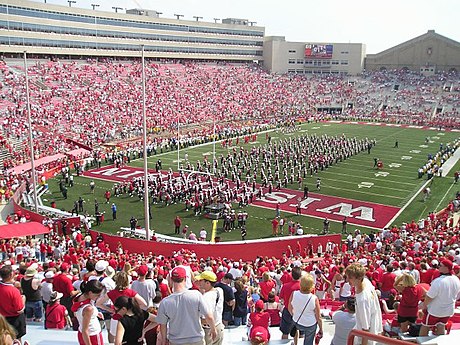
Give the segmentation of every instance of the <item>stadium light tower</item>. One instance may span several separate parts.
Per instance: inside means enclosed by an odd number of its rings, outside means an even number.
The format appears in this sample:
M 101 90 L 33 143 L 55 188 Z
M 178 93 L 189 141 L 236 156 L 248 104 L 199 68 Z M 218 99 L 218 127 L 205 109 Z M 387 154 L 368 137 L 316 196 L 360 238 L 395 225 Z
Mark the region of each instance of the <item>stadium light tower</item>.
M 91 5 L 93 9 L 94 10 L 101 5 L 97 4 L 91 4 Z
M 177 17 L 177 20 L 180 20 L 181 17 L 184 17 L 184 15 L 180 14 L 175 14 L 173 15 Z
M 72 7 L 72 4 L 75 4 L 77 2 L 74 0 L 67 0 L 68 4 L 69 2 L 69 7 Z
M 203 17 L 199 16 L 193 16 L 193 18 L 195 18 L 198 23 L 199 19 L 203 19 Z
M 123 10 L 123 8 L 114 6 L 111 8 L 115 10 L 115 13 L 118 13 L 118 10 Z
M 217 21 L 221 20 L 218 18 L 213 18 L 214 22 L 217 23 Z

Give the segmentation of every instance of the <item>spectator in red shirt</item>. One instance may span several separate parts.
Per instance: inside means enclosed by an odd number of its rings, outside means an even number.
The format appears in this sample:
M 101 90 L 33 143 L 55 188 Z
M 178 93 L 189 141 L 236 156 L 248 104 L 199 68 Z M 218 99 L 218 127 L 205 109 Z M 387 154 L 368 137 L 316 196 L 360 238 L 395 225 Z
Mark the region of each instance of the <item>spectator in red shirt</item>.
M 268 296 L 268 302 L 265 303 L 264 308 L 270 315 L 270 325 L 273 326 L 279 326 L 280 324 L 281 319 L 280 315 L 281 307 L 281 302 L 280 304 L 279 299 L 276 295 L 274 291 L 271 291 Z
M 268 301 L 268 296 L 271 291 L 275 289 L 276 285 L 276 284 L 275 280 L 273 280 L 268 272 L 264 272 L 262 277 L 263 281 L 259 283 L 260 290 L 260 294 L 263 301 L 266 302 Z
M 261 327 L 268 330 L 268 328 L 270 324 L 270 315 L 268 312 L 264 311 L 264 303 L 262 300 L 258 300 L 255 305 L 255 312 L 250 313 L 249 319 L 248 326 L 253 327 Z
M 279 221 L 277 218 L 274 218 L 271 223 L 272 223 L 272 236 L 276 236 L 278 235 L 278 231 Z
M 102 296 L 98 299 L 96 304 L 98 308 L 105 310 L 113 314 L 114 310 L 106 307 L 106 303 L 109 299 L 112 301 L 113 305 L 119 296 L 125 296 L 130 298 L 134 298 L 138 303 L 142 310 L 147 310 L 147 303 L 136 291 L 129 288 L 129 279 L 128 274 L 124 271 L 119 271 L 114 277 L 115 284 L 115 288 Z
M 175 234 L 180 234 L 180 229 L 182 222 L 181 218 L 178 216 L 176 216 L 174 220 L 175 232 Z
M 397 312 L 398 316 L 398 323 L 400 323 L 401 332 L 407 332 L 410 324 L 415 322 L 417 318 L 418 310 L 418 305 L 424 296 L 426 292 L 421 286 L 417 285 L 415 280 L 413 276 L 407 273 L 404 273 L 395 280 L 394 286 L 396 290 L 402 294 L 398 308 Z
M 170 295 L 171 293 L 169 286 L 163 282 L 164 280 L 164 279 L 163 275 L 159 274 L 157 278 L 158 286 L 160 290 L 162 298 L 164 298 Z
M 284 309 L 282 311 L 282 316 L 280 325 L 280 329 L 282 333 L 282 339 L 288 339 L 288 336 L 293 326 L 294 322 L 292 319 L 292 316 L 288 310 L 288 306 L 293 292 L 300 289 L 300 280 L 302 273 L 301 267 L 294 267 L 291 273 L 292 277 L 292 281 L 287 283 L 283 285 L 280 291 L 279 296 L 284 305 Z
M 18 339 L 19 339 L 26 334 L 26 320 L 24 312 L 25 308 L 25 298 L 14 285 L 14 274 L 11 265 L 5 265 L 0 270 L 0 277 L 2 280 L 0 283 L 0 300 L 5 301 L 0 304 L 0 315 L 3 315 L 11 326 L 16 330 Z
M 47 306 L 46 310 L 45 329 L 64 329 L 66 325 L 70 325 L 71 323 L 66 307 L 60 304 L 60 299 L 63 295 L 60 293 L 54 291 L 50 297 L 49 303 Z
M 389 297 L 390 293 L 394 286 L 394 283 L 396 279 L 396 274 L 393 273 L 393 266 L 389 263 L 386 267 L 386 271 L 382 276 L 380 284 L 381 296 L 382 299 L 386 299 Z
M 72 302 L 72 297 L 79 293 L 74 288 L 72 284 L 72 280 L 68 276 L 70 266 L 66 263 L 62 263 L 60 267 L 60 271 L 61 273 L 54 276 L 53 285 L 53 291 L 59 292 L 63 294 L 63 296 L 61 299 L 61 304 L 65 306 L 69 313 L 69 315 L 74 316 L 71 310 Z
M 288 283 L 288 282 L 292 281 L 292 277 L 290 271 L 286 269 L 283 266 L 282 271 L 283 269 L 283 273 L 280 279 L 281 283 L 284 284 Z

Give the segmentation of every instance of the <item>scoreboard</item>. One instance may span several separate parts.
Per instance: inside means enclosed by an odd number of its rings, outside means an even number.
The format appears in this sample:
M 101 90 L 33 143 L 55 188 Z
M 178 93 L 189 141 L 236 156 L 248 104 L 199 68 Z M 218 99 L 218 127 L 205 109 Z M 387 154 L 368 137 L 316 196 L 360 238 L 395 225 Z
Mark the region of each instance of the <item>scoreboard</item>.
M 305 51 L 305 58 L 325 58 L 329 59 L 332 58 L 333 50 L 333 45 L 328 45 L 310 44 L 306 44 Z

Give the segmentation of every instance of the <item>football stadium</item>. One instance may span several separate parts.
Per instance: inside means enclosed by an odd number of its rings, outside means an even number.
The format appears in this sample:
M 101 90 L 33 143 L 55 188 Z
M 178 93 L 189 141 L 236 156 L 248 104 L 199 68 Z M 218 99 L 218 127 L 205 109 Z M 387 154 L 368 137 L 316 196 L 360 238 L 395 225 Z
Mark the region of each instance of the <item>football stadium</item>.
M 366 54 L 366 43 L 289 41 L 283 36 L 270 36 L 254 21 L 239 18 L 185 19 L 178 13 L 173 20 L 152 9 L 112 7 L 114 12 L 81 7 L 73 0 L 67 6 L 22 0 L 0 2 L 0 88 L 1 144 L 0 297 L 12 301 L 0 303 L 0 344 L 278 344 L 351 344 L 355 341 L 385 344 L 453 344 L 460 329 L 460 194 L 458 181 L 460 177 L 460 43 L 432 30 L 375 54 Z

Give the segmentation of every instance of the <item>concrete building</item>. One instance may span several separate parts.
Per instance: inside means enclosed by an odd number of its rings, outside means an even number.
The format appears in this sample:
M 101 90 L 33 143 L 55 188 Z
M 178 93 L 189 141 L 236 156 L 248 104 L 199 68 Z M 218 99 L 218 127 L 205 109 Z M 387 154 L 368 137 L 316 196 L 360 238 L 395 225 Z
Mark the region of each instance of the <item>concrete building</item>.
M 173 59 L 220 60 L 239 62 L 262 61 L 265 28 L 251 25 L 246 21 L 228 20 L 226 24 L 191 20 L 160 18 L 157 11 L 140 11 L 133 9 L 131 14 L 98 11 L 97 9 L 86 9 L 41 3 L 23 0 L 5 0 L 0 3 L 0 49 L 4 56 L 15 56 L 27 50 L 30 56 L 64 56 L 81 57 L 90 56 L 129 57 L 139 57 L 142 44 L 144 45 L 145 57 Z
M 284 73 L 311 74 L 328 74 L 355 75 L 361 73 L 364 67 L 365 51 L 365 45 L 360 43 L 335 43 L 289 42 L 282 36 L 266 36 L 264 42 L 264 52 L 263 57 L 264 63 L 264 67 L 271 72 L 280 74 Z
M 389 70 L 398 69 L 407 69 L 427 74 L 433 74 L 440 71 L 453 72 L 460 72 L 460 43 L 437 33 L 433 30 L 429 30 L 427 33 L 376 54 L 368 54 L 365 60 L 365 66 L 366 70 L 380 70 L 385 69 Z
M 364 70 L 397 69 L 409 69 L 431 75 L 439 71 L 460 71 L 460 43 L 429 30 L 427 33 L 379 53 L 366 55 L 366 46 L 360 43 L 300 42 L 289 42 L 282 36 L 265 36 L 265 28 L 248 19 L 224 18 L 221 23 L 200 21 L 201 17 L 193 17 L 197 20 L 185 20 L 178 14 L 176 19 L 160 17 L 161 11 L 142 9 L 131 9 L 123 13 L 98 11 L 96 4 L 92 10 L 21 0 L 3 0 L 0 4 L 0 50 L 4 57 L 18 56 L 26 50 L 31 57 L 72 57 L 76 58 L 97 56 L 126 58 L 139 57 L 142 44 L 147 58 L 168 59 L 188 59 L 206 61 L 251 62 L 263 63 L 264 68 L 273 73 L 357 75 Z

